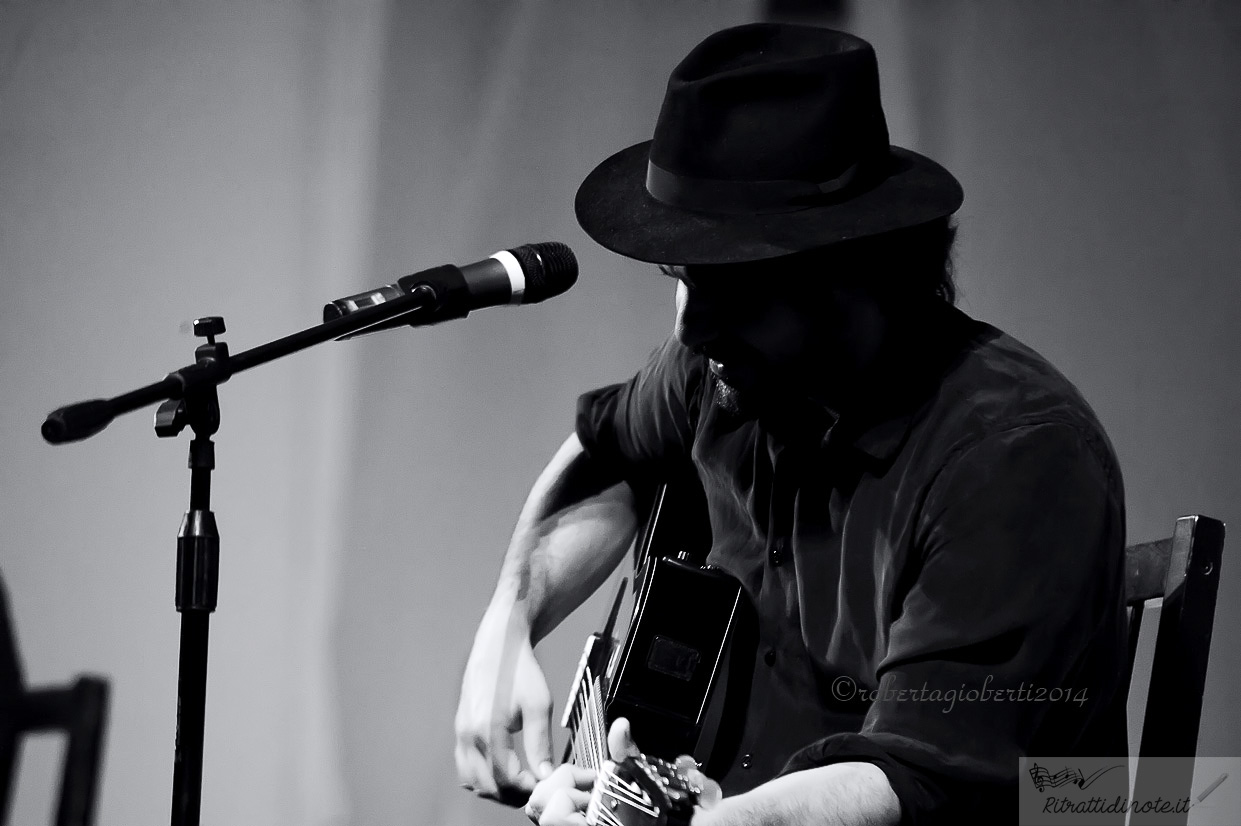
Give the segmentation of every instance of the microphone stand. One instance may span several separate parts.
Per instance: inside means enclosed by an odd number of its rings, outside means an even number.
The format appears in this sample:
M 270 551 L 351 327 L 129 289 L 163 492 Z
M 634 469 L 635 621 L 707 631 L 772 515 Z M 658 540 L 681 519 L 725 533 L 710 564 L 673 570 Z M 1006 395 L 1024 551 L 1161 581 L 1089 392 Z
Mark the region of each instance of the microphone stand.
M 209 620 L 218 599 L 219 535 L 210 504 L 211 472 L 215 466 L 213 437 L 221 422 L 217 387 L 235 374 L 327 340 L 345 338 L 411 315 L 411 325 L 422 318 L 417 312 L 443 310 L 443 302 L 433 287 L 423 284 L 395 299 L 345 315 L 229 357 L 227 344 L 215 338 L 226 330 L 221 317 L 204 317 L 194 321 L 194 334 L 208 340 L 195 349 L 195 363 L 168 374 L 163 380 L 109 399 L 96 399 L 63 407 L 50 414 L 41 429 L 46 441 L 55 444 L 81 440 L 100 432 L 116 416 L 165 399 L 154 416 L 157 437 L 175 437 L 188 425 L 194 434 L 189 451 L 190 485 L 189 508 L 180 527 L 177 543 L 175 606 L 181 618 L 171 825 L 198 826 L 200 820 Z M 466 312 L 450 307 L 447 314 L 440 312 L 427 322 L 464 316 Z

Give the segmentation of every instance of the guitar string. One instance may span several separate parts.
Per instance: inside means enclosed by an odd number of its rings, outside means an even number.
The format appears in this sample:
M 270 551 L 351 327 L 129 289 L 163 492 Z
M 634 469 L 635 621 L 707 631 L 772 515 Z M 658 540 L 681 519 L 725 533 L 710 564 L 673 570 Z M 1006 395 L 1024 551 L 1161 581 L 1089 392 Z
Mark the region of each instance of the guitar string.
M 593 752 L 592 743 L 592 733 L 588 730 L 583 731 L 582 726 L 586 711 L 589 707 L 587 695 L 591 687 L 590 670 L 584 655 L 575 675 L 578 689 L 573 695 L 573 706 L 567 720 L 570 733 L 571 752 L 575 765 L 592 765 L 588 752 Z
M 601 757 L 600 763 L 609 756 L 609 749 L 607 739 L 607 723 L 603 703 L 601 687 L 597 686 L 595 694 L 595 701 L 597 733 L 600 743 L 600 749 L 599 753 Z
M 581 765 L 582 759 L 581 712 L 580 691 L 578 695 L 575 699 L 573 711 L 570 716 L 573 762 L 574 764 Z
M 591 688 L 589 680 L 589 670 L 585 669 L 581 687 L 575 698 L 573 711 L 571 717 L 573 730 L 572 741 L 573 763 L 595 769 L 593 757 L 595 750 L 590 722 L 587 716 L 587 711 L 590 706 L 587 696 Z
M 578 724 L 574 717 L 574 710 L 570 710 L 566 718 L 567 722 L 567 727 L 569 731 L 570 759 L 573 763 L 577 763 L 577 736 Z
M 586 671 L 585 682 L 585 690 L 582 696 L 583 714 L 583 724 L 587 737 L 587 767 L 595 770 L 599 769 L 597 729 L 592 715 L 593 705 L 591 694 L 594 688 L 594 678 L 588 666 Z
M 614 814 L 606 809 L 603 805 L 598 805 L 595 810 L 596 817 L 595 824 L 601 823 L 605 826 L 624 826 L 623 822 Z M 591 824 L 589 816 L 586 823 Z
M 658 816 L 659 810 L 654 805 L 653 801 L 641 797 L 619 778 L 614 770 L 608 770 L 600 764 L 597 770 L 601 772 L 604 789 L 620 802 L 624 802 L 631 807 L 651 816 Z M 598 696 L 592 684 L 595 702 L 587 705 L 593 712 L 591 724 L 597 739 L 602 730 L 600 706 L 597 702 Z
M 626 805 L 644 815 L 655 818 L 659 816 L 660 810 L 644 800 L 634 797 L 632 790 L 628 789 L 616 776 L 613 772 L 607 772 L 603 775 L 604 785 L 604 791 L 611 796 L 616 803 Z M 592 795 L 591 803 L 588 807 L 587 822 L 590 823 L 590 810 L 593 809 L 595 813 L 607 823 L 623 826 L 622 820 L 605 807 L 599 795 Z
M 581 705 L 577 713 L 578 719 L 578 733 L 575 741 L 576 765 L 589 766 L 591 761 L 590 756 L 592 750 L 590 744 L 590 734 L 587 721 L 584 714 L 585 706 Z
M 602 789 L 608 793 L 616 803 L 625 805 L 647 816 L 658 817 L 659 809 L 650 802 L 636 797 L 633 791 L 623 784 L 613 771 L 606 770 L 603 765 L 606 756 L 606 734 L 600 682 L 587 667 L 583 682 L 584 691 L 579 692 L 575 701 L 572 717 L 574 721 L 573 749 L 575 763 L 604 773 Z M 591 809 L 596 816 L 594 823 L 604 826 L 624 826 L 623 822 L 603 805 L 598 795 L 592 795 L 587 814 L 587 823 L 591 823 Z
M 600 680 L 596 679 L 593 684 L 591 696 L 597 735 L 600 743 L 600 748 L 599 752 L 600 762 L 608 756 L 606 722 L 603 706 L 602 685 Z
M 578 758 L 577 763 L 587 767 L 591 767 L 591 756 L 593 749 L 591 741 L 592 735 L 590 729 L 590 724 L 587 718 L 587 711 L 586 694 L 589 690 L 589 671 L 584 672 L 582 688 L 577 699 L 575 711 L 578 718 Z
M 595 801 L 592 800 L 592 804 L 587 814 L 587 822 L 588 826 L 598 826 L 598 824 L 603 824 L 603 826 L 624 826 L 623 822 L 616 815 L 611 812 L 600 803 L 596 805 Z M 595 815 L 594 819 L 590 818 L 592 813 Z
M 622 798 L 633 807 L 651 815 L 658 815 L 658 807 L 644 794 L 640 797 L 625 782 L 621 780 L 613 773 L 609 773 L 605 779 L 605 785 L 608 793 L 617 798 Z
M 591 696 L 594 690 L 595 682 L 592 674 L 588 666 L 585 676 L 585 691 L 581 693 L 582 718 L 581 727 L 586 739 L 585 745 L 584 764 L 587 768 L 598 770 L 601 762 L 598 758 L 599 752 L 599 743 L 595 721 L 593 715 L 594 702 Z
M 622 820 L 605 806 L 600 796 L 592 793 L 591 805 L 588 807 L 587 822 L 591 825 L 590 810 L 596 815 L 595 824 L 601 821 L 607 826 L 623 826 Z
M 607 792 L 613 799 L 645 814 L 653 816 L 658 816 L 659 810 L 646 801 L 617 793 L 614 787 L 607 789 Z

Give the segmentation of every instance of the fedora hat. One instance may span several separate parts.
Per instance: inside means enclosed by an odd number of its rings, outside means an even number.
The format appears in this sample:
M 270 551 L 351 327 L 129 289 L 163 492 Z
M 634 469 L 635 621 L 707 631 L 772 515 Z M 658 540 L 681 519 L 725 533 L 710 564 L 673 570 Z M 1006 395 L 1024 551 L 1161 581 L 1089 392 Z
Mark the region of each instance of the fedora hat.
M 624 149 L 599 164 L 581 184 L 574 203 L 580 226 L 602 246 L 631 259 L 673 265 L 743 263 L 773 258 L 928 222 L 954 213 L 964 199 L 961 185 L 945 168 L 918 153 L 891 145 L 880 100 L 877 62 L 871 44 L 847 33 L 811 26 L 759 23 L 718 31 L 700 44 L 672 71 L 652 139 Z

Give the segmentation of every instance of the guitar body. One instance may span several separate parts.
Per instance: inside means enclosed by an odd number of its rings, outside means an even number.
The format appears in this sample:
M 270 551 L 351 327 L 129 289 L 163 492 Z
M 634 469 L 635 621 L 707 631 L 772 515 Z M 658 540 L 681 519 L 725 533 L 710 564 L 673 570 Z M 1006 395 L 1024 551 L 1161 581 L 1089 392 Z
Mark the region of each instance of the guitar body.
M 657 555 L 649 559 L 636 602 L 633 619 L 613 674 L 608 678 L 607 722 L 626 716 L 636 743 L 648 754 L 670 761 L 685 753 L 713 768 L 732 757 L 727 752 L 728 732 L 745 708 L 737 709 L 740 678 L 749 676 L 742 651 L 747 621 L 745 595 L 738 581 L 721 571 Z
M 737 579 L 704 563 L 711 541 L 702 494 L 695 478 L 690 484 L 660 486 L 645 530 L 634 551 L 638 581 L 631 621 L 623 643 L 618 647 L 611 635 L 626 587 L 623 582 L 604 629 L 588 639 L 562 723 L 572 730 L 566 758 L 600 771 L 592 802 L 591 824 L 686 823 L 698 790 L 686 787 L 677 796 L 677 774 L 669 768 L 679 755 L 691 755 L 709 776 L 719 776 L 731 765 L 739 744 L 746 710 L 756 642 L 756 623 L 751 603 Z M 617 767 L 606 763 L 606 729 L 617 717 L 626 717 L 643 755 Z

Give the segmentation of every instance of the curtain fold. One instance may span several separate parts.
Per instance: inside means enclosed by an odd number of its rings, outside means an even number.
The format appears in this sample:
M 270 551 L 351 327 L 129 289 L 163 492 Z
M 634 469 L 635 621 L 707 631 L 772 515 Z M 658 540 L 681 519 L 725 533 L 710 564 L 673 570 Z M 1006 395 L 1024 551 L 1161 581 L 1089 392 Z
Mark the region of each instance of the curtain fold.
M 119 394 L 193 361 L 192 318 L 219 313 L 233 353 L 317 323 L 325 300 L 358 291 L 368 277 L 386 5 L 382 0 L 329 4 L 313 2 L 156 4 L 110 0 L 98 3 L 26 2 L 0 4 L 0 390 L 0 466 L 4 482 L 0 519 L 6 533 L 0 556 L 28 678 L 34 684 L 66 683 L 81 671 L 102 674 L 112 682 L 111 706 L 97 816 L 99 824 L 165 822 L 170 811 L 179 621 L 173 606 L 175 538 L 190 486 L 185 457 L 189 432 L 165 441 L 151 431 L 150 409 L 122 417 L 89 441 L 52 448 L 37 436 L 45 413 L 74 400 Z M 327 344 L 236 376 L 222 387 L 212 504 L 222 534 L 218 608 L 211 620 L 202 809 L 204 823 L 335 824 L 348 822 L 338 726 L 339 693 L 329 651 L 357 391 L 357 349 Z M 36 737 L 23 757 L 11 822 L 47 823 L 59 778 L 58 740 Z

